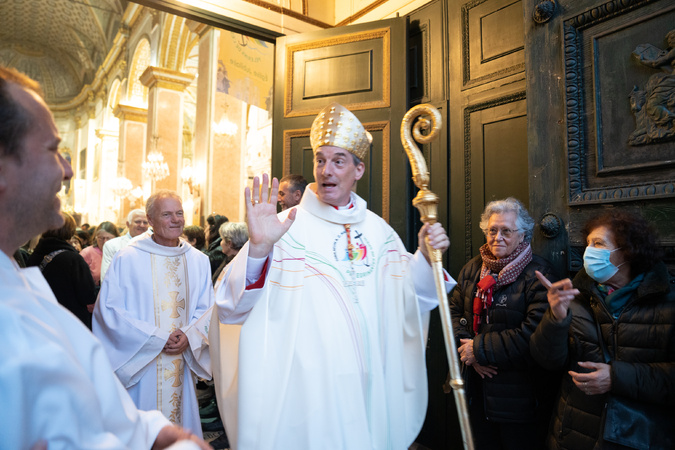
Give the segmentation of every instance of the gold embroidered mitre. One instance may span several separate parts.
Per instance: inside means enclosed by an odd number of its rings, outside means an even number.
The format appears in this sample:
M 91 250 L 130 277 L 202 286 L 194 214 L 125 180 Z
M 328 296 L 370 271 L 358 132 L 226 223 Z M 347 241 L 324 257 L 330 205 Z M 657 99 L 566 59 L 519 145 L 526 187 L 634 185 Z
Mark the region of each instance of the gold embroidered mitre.
M 363 161 L 365 158 L 372 142 L 372 136 L 363 126 L 353 113 L 338 103 L 332 103 L 324 108 L 317 116 L 312 124 L 310 138 L 312 148 L 314 153 L 322 146 L 332 146 L 341 148 L 346 150 L 353 154 Z

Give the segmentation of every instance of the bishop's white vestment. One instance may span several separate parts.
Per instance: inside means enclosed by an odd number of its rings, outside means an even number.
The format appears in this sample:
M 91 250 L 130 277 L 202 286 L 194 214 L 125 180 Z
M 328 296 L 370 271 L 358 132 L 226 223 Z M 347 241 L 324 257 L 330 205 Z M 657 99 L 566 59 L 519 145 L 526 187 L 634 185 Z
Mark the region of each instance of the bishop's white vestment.
M 382 219 L 366 209 L 366 202 L 352 193 L 352 209 L 340 210 L 320 202 L 310 185 L 305 191 L 292 226 L 275 246 L 267 261 L 264 278 L 254 285 L 247 243 L 226 269 L 226 273 L 216 286 L 216 300 L 221 326 L 217 327 L 213 316 L 210 341 L 218 399 L 230 442 L 236 450 L 303 448 L 308 449 L 407 449 L 419 433 L 426 414 L 427 388 L 425 357 L 425 328 L 428 324 L 428 314 L 437 304 L 432 269 L 421 253 L 409 254 L 392 228 Z M 282 221 L 289 211 L 279 214 Z M 351 257 L 347 246 L 352 243 Z M 445 288 L 454 286 L 454 279 Z
M 211 367 L 208 349 L 208 328 L 213 297 L 208 257 L 183 240 L 178 247 L 161 246 L 153 241 L 151 235 L 143 235 L 118 252 L 107 273 L 93 314 L 92 331 L 102 341 L 114 370 L 136 404 L 141 409 L 159 409 L 174 423 L 181 425 L 198 436 L 202 435 L 193 375 L 206 379 L 211 379 Z M 184 332 L 189 341 L 188 348 L 180 355 L 168 355 L 162 351 L 171 333 L 179 328 Z
M 58 303 L 48 284 L 37 267 L 21 269 L 6 255 L 0 252 L 0 373 L 0 448 L 15 449 L 30 449 L 40 440 L 46 440 L 49 450 L 69 449 L 150 449 L 160 430 L 171 423 L 157 411 L 139 411 L 113 372 L 103 347 L 78 318 Z

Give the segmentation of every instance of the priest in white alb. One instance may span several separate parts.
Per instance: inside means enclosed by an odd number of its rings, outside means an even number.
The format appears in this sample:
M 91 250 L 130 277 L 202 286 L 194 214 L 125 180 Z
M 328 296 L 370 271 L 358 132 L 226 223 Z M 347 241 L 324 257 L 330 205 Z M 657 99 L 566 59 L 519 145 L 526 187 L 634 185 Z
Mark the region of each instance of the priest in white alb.
M 94 312 L 92 330 L 103 344 L 116 374 L 140 409 L 158 409 L 172 422 L 183 426 L 198 436 L 202 436 L 201 426 L 195 389 L 196 377 L 211 379 L 211 368 L 207 338 L 213 295 L 208 257 L 180 238 L 185 223 L 180 197 L 171 191 L 158 191 L 148 199 L 146 209 L 148 220 L 154 231 L 134 240 L 116 255 L 104 280 Z
M 128 215 L 126 225 L 128 232 L 121 236 L 112 239 L 106 242 L 103 247 L 101 264 L 100 279 L 103 280 L 113 258 L 117 252 L 128 245 L 133 238 L 146 232 L 149 225 L 147 219 L 146 212 L 142 209 L 134 209 Z
M 320 112 L 311 128 L 315 182 L 308 186 L 298 206 L 276 214 L 278 183 L 274 178 L 270 193 L 268 175 L 254 179 L 252 190 L 245 188 L 249 241 L 230 264 L 216 287 L 216 301 L 220 326 L 211 326 L 212 355 L 218 401 L 232 447 L 238 450 L 271 449 L 407 449 L 419 433 L 426 414 L 427 384 L 424 350 L 429 311 L 438 305 L 432 271 L 424 244 L 414 255 L 409 253 L 393 229 L 384 220 L 367 209 L 366 202 L 352 191 L 365 171 L 364 161 L 373 139 L 350 110 L 333 103 Z M 441 224 L 425 225 L 418 235 L 421 243 L 426 238 L 434 248 L 446 251 L 450 242 Z M 447 275 L 445 287 L 449 290 L 455 282 Z

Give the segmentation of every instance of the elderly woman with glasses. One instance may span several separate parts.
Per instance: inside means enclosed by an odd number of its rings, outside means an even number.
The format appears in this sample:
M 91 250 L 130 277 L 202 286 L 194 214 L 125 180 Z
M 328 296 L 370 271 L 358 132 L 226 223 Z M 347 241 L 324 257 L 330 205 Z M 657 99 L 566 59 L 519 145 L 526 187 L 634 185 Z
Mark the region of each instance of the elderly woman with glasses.
M 587 245 L 583 257 L 584 267 L 574 278 L 550 283 L 541 275 L 541 281 L 547 285 L 549 308 L 531 339 L 531 351 L 536 360 L 547 367 L 565 369 L 547 444 L 552 449 L 588 450 L 595 449 L 675 449 L 675 280 L 662 260 L 656 232 L 645 219 L 638 215 L 619 210 L 611 210 L 591 219 L 582 229 Z
M 480 254 L 469 261 L 460 272 L 457 285 L 451 295 L 450 306 L 454 331 L 463 368 L 472 431 L 477 449 L 538 449 L 543 447 L 556 389 L 557 373 L 549 373 L 536 364 L 530 354 L 529 340 L 547 308 L 547 291 L 534 273 L 538 271 L 552 278 L 554 270 L 547 261 L 533 253 L 530 245 L 534 222 L 522 204 L 513 197 L 488 203 L 482 215 L 480 225 L 488 241 L 480 249 Z

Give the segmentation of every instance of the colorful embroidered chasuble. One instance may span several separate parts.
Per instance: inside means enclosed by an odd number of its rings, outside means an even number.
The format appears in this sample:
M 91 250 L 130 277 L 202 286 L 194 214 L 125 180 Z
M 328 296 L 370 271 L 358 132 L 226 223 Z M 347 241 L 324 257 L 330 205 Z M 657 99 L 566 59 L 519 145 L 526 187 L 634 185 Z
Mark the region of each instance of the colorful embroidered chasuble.
M 436 304 L 432 270 L 422 255 L 409 255 L 391 227 L 367 209 L 364 201 L 353 194 L 354 208 L 339 211 L 319 201 L 309 185 L 303 197 L 294 224 L 275 246 L 268 262 L 268 271 L 263 289 L 246 290 L 247 245 L 227 267 L 224 278 L 215 288 L 221 326 L 212 316 L 210 343 L 213 347 L 214 369 L 219 406 L 224 416 L 230 442 L 239 450 L 274 448 L 398 449 L 407 448 L 417 435 L 425 417 L 427 395 L 424 350 L 425 317 Z

